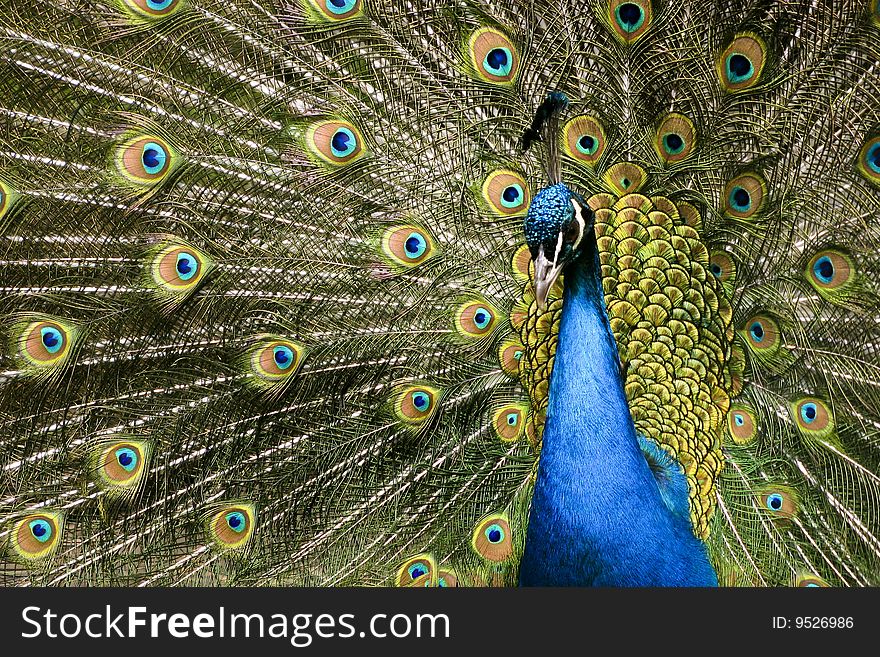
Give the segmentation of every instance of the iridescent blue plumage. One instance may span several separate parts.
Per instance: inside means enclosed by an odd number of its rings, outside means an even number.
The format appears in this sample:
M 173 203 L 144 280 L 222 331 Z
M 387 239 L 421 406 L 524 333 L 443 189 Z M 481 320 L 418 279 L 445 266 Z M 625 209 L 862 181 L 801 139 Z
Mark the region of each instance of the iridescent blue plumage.
M 617 345 L 608 323 L 592 216 L 578 195 L 559 183 L 537 193 L 525 221 L 526 239 L 536 261 L 536 290 L 546 290 L 562 270 L 565 274 L 564 301 L 557 348 L 549 389 L 549 405 L 520 575 L 521 585 L 578 586 L 710 586 L 718 583 L 702 542 L 694 536 L 688 515 L 687 484 L 676 465 L 635 431 L 620 373 Z

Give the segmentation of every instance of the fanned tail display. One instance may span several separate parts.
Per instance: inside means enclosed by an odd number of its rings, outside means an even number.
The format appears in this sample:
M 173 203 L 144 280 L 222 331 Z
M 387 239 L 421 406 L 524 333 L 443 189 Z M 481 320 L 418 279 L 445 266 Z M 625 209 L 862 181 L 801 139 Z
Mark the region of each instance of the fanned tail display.
M 559 202 L 593 217 L 601 288 L 631 422 L 665 506 L 703 545 L 721 586 L 880 586 L 880 11 L 876 0 L 843 1 L 545 0 L 249 0 L 0 0 L 0 542 L 3 585 L 307 585 L 516 586 L 549 411 L 567 399 L 551 377 L 560 349 L 566 275 L 537 296 L 530 207 L 545 207 L 554 184 L 576 192 Z

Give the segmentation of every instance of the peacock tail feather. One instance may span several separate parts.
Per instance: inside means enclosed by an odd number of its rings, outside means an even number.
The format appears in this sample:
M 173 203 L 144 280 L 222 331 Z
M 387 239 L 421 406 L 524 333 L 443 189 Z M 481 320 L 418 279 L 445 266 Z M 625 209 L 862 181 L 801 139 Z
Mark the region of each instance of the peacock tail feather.
M 724 585 L 880 585 L 880 106 L 880 25 L 876 2 L 745 1 L 295 0 L 0 0 L 0 333 L 0 581 L 7 585 L 303 585 L 500 586 L 517 582 L 563 304 L 561 283 L 543 312 L 537 309 L 522 227 L 531 199 L 548 181 L 537 148 L 522 149 L 535 109 L 551 89 L 571 99 L 557 139 L 538 145 L 561 156 L 563 178 L 595 211 L 604 295 L 630 411 L 650 463 L 672 461 L 687 479 L 690 520 Z

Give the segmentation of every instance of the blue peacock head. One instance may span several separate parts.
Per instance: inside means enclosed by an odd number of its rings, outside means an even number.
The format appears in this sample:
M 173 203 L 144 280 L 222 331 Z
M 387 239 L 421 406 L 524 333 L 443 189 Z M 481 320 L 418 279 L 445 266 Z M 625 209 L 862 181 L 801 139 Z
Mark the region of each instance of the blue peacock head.
M 594 228 L 595 216 L 582 197 L 561 182 L 543 189 L 532 200 L 524 222 L 525 237 L 535 266 L 535 294 L 539 309 L 544 309 L 549 291 L 565 267 L 578 259 L 585 245 L 584 236 Z

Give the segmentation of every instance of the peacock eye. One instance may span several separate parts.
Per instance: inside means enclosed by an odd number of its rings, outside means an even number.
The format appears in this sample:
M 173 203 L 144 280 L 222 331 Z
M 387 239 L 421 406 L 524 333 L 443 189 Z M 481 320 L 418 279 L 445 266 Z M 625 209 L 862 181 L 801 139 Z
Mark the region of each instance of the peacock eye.
M 491 524 L 485 531 L 485 535 L 489 542 L 493 544 L 497 544 L 501 542 L 504 538 L 504 532 L 501 526 L 497 524 Z
M 134 14 L 145 19 L 160 19 L 168 16 L 180 8 L 185 3 L 180 0 L 122 0 L 123 5 Z
M 42 367 L 64 364 L 71 351 L 72 345 L 76 342 L 77 334 L 74 327 L 63 324 L 59 321 L 52 321 L 45 319 L 22 324 L 17 342 L 19 346 L 19 354 L 24 360 L 33 365 Z
M 339 167 L 352 163 L 366 154 L 364 139 L 357 127 L 353 124 L 342 120 L 324 120 L 311 125 L 306 132 L 306 147 L 322 162 L 333 167 Z
M 179 278 L 183 281 L 188 280 L 195 276 L 198 270 L 198 261 L 195 256 L 182 250 L 176 257 L 176 265 L 175 267 Z
M 747 173 L 737 176 L 728 182 L 725 188 L 724 209 L 726 213 L 736 218 L 749 219 L 758 213 L 763 207 L 767 188 L 766 183 L 762 177 L 754 173 Z
M 669 113 L 660 124 L 655 137 L 655 147 L 660 157 L 664 163 L 674 164 L 687 158 L 694 149 L 696 141 L 696 132 L 693 122 L 684 115 L 676 113 Z
M 247 357 L 250 372 L 256 376 L 249 378 L 249 383 L 258 388 L 267 391 L 280 391 L 285 383 L 299 370 L 306 356 L 306 350 L 303 345 L 290 340 L 272 336 L 263 336 L 250 350 Z
M 419 578 L 428 573 L 428 571 L 425 565 L 421 563 L 417 563 L 412 565 L 408 568 L 408 573 L 410 577 L 414 580 Z
M 767 496 L 766 500 L 767 508 L 774 511 L 777 511 L 781 509 L 783 505 L 783 497 L 779 494 L 775 493 Z
M 519 57 L 517 49 L 509 38 L 498 30 L 486 27 L 475 31 L 468 40 L 468 47 L 473 68 L 478 78 L 486 82 L 497 84 L 503 84 L 512 82 L 516 76 L 519 63 Z
M 748 191 L 742 187 L 738 186 L 735 186 L 730 193 L 729 200 L 730 206 L 738 212 L 747 212 L 751 206 L 751 197 Z
M 611 26 L 624 43 L 632 43 L 644 34 L 650 25 L 651 19 L 651 0 L 611 0 L 608 6 Z
M 55 354 L 63 347 L 63 337 L 59 330 L 50 326 L 45 326 L 40 329 L 41 341 L 46 350 L 50 354 Z
M 362 0 L 308 0 L 314 9 L 315 13 L 314 18 L 318 20 L 327 21 L 333 21 L 337 22 L 346 20 L 360 15 Z
M 437 408 L 440 393 L 439 389 L 422 384 L 403 387 L 395 396 L 393 406 L 393 412 L 398 419 L 413 427 L 417 427 L 428 421 L 433 415 Z
M 430 399 L 428 395 L 422 392 L 416 392 L 412 394 L 412 402 L 415 407 L 418 411 L 423 412 L 429 407 L 430 403 Z
M 765 334 L 764 328 L 761 322 L 756 321 L 752 323 L 749 329 L 750 334 L 755 342 L 758 343 L 763 342 Z
M 880 174 L 880 143 L 875 143 L 866 149 L 865 161 L 870 169 L 875 173 Z
M 46 520 L 40 519 L 30 521 L 29 528 L 34 538 L 41 543 L 44 543 L 52 538 L 52 527 Z
M 282 370 L 289 368 L 294 361 L 294 355 L 292 350 L 288 346 L 282 345 L 273 347 L 273 359 L 278 368 Z
M 256 519 L 256 509 L 253 504 L 243 502 L 233 505 L 220 507 L 208 514 L 205 519 L 207 533 L 209 538 L 216 547 L 222 550 L 236 550 L 244 548 L 250 541 L 253 535 Z
M 827 256 L 823 256 L 817 259 L 813 267 L 813 270 L 817 278 L 822 282 L 827 284 L 832 282 L 834 278 L 834 267 L 831 259 Z
M 722 251 L 713 251 L 710 257 L 710 273 L 721 282 L 727 282 L 734 278 L 735 272 L 735 266 L 731 257 L 726 253 Z
M 403 224 L 387 228 L 384 232 L 381 239 L 381 248 L 385 256 L 394 264 L 409 268 L 415 267 L 431 257 L 436 251 L 435 247 L 428 232 L 423 229 L 412 224 Z
M 722 87 L 729 92 L 736 92 L 754 86 L 758 82 L 766 60 L 766 47 L 761 40 L 750 34 L 737 36 L 721 54 L 718 64 L 718 71 Z
M 510 404 L 499 407 L 494 411 L 492 424 L 496 435 L 499 439 L 505 442 L 512 442 L 517 440 L 522 437 L 524 430 L 524 419 L 528 412 L 528 407 L 523 404 Z
M 182 301 L 197 288 L 211 266 L 211 261 L 203 254 L 192 247 L 179 244 L 171 243 L 157 252 L 152 258 L 150 266 L 152 282 L 156 284 L 156 291 L 170 301 Z
M 230 529 L 237 533 L 240 533 L 246 529 L 246 520 L 244 515 L 240 512 L 235 511 L 227 514 L 225 517 L 226 522 Z
M 732 408 L 728 415 L 728 429 L 733 442 L 738 445 L 744 445 L 752 442 L 757 437 L 758 419 L 754 412 L 750 409 L 743 406 L 737 406 Z
M 597 118 L 587 115 L 582 115 L 572 119 L 566 124 L 563 135 L 563 145 L 567 154 L 576 160 L 589 166 L 593 166 L 603 154 L 605 143 L 605 137 L 603 129 Z
M 130 472 L 137 466 L 137 454 L 131 448 L 121 448 L 116 450 L 115 455 L 116 459 L 119 464 L 125 471 Z
M 508 185 L 502 192 L 501 197 L 501 203 L 504 207 L 513 209 L 522 206 L 524 195 L 522 187 L 518 184 Z
M 357 0 L 326 0 L 326 5 L 327 9 L 335 14 L 343 14 L 351 11 L 357 4 Z
M 509 74 L 512 64 L 513 59 L 509 48 L 497 47 L 491 49 L 487 54 L 484 60 L 484 67 L 487 72 L 496 76 L 505 76 Z
M 685 143 L 684 138 L 680 135 L 676 133 L 668 133 L 663 136 L 664 143 L 667 151 L 671 154 L 678 154 L 683 150 Z
M 767 315 L 756 315 L 746 322 L 744 329 L 744 335 L 747 344 L 756 354 L 770 354 L 775 352 L 781 345 L 781 336 L 780 329 L 777 323 Z
M 801 405 L 800 412 L 801 417 L 805 424 L 810 424 L 816 421 L 817 414 L 817 408 L 815 403 L 808 402 Z
M 142 152 L 141 159 L 144 169 L 148 174 L 155 175 L 161 172 L 165 167 L 168 157 L 166 150 L 158 143 L 150 141 L 144 144 Z
M 331 152 L 338 158 L 343 158 L 352 154 L 357 146 L 357 140 L 352 131 L 345 127 L 341 127 L 336 130 L 331 139 Z
M 117 172 L 126 180 L 139 186 L 147 187 L 155 185 L 167 177 L 172 168 L 175 161 L 175 153 L 169 144 L 155 135 L 140 134 L 132 137 L 119 145 L 116 149 L 114 158 Z
M 406 239 L 404 243 L 404 249 L 407 257 L 413 259 L 417 259 L 424 253 L 427 247 L 427 243 L 424 237 L 418 233 L 412 232 Z

